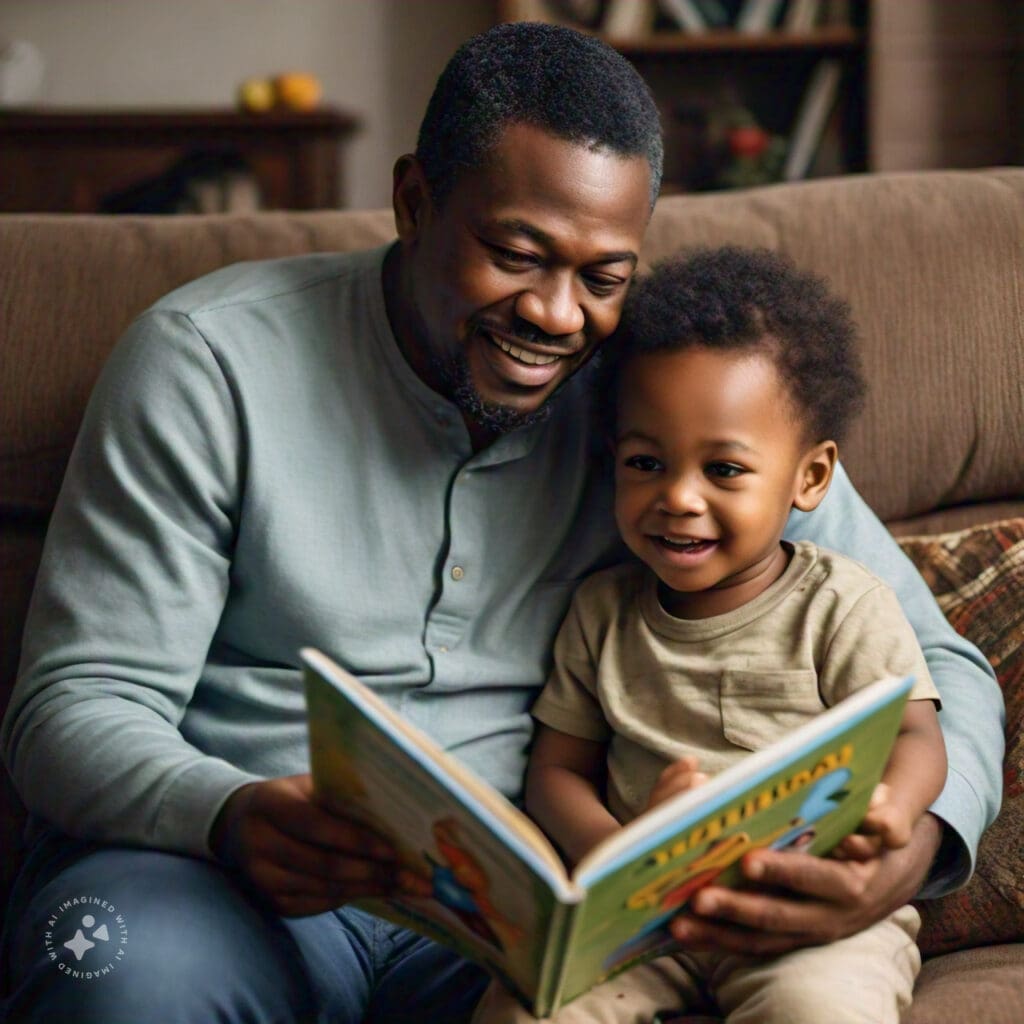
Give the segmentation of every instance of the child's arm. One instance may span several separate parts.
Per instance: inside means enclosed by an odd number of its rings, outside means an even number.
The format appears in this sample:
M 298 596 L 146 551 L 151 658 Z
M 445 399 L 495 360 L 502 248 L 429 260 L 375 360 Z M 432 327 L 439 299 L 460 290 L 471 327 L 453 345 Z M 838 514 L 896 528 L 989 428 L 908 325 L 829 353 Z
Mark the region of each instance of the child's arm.
M 526 776 L 525 803 L 527 811 L 561 849 L 571 864 L 575 864 L 597 843 L 620 828 L 620 824 L 605 806 L 602 794 L 606 771 L 606 745 L 601 742 L 574 737 L 540 723 L 533 743 Z
M 907 703 L 900 729 L 880 784 L 875 791 L 859 832 L 876 838 L 868 841 L 864 835 L 848 837 L 840 847 L 840 854 L 856 857 L 873 854 L 879 846 L 892 849 L 903 847 L 909 842 L 915 823 L 933 802 L 945 784 L 947 767 L 945 747 L 934 704 L 931 700 L 912 700 Z

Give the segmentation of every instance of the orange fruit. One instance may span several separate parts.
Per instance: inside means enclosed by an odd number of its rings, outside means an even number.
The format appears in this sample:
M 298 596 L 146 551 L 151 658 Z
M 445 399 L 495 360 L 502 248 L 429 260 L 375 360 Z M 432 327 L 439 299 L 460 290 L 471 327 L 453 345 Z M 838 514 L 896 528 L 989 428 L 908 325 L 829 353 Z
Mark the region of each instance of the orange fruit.
M 286 72 L 276 76 L 273 82 L 275 95 L 279 106 L 288 109 L 300 111 L 308 111 L 316 108 L 322 96 L 322 87 L 318 78 L 314 75 L 304 72 Z

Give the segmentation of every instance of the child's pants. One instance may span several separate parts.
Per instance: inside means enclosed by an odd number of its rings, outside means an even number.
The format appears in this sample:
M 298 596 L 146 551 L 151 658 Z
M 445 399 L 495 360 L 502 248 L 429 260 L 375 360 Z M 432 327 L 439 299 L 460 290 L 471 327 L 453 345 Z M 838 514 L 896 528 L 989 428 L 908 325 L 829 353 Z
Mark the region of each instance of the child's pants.
M 656 1013 L 669 1015 L 705 1009 L 710 999 L 730 1024 L 890 1024 L 898 1024 L 900 1013 L 910 1005 L 914 983 L 921 963 L 915 940 L 921 922 L 916 910 L 907 905 L 879 923 L 855 935 L 825 945 L 805 948 L 774 958 L 758 958 L 719 953 L 674 954 L 637 966 L 570 1002 L 551 1019 L 559 1024 L 649 1024 Z M 476 1010 L 472 1024 L 527 1024 L 537 1020 L 497 983 L 493 983 Z

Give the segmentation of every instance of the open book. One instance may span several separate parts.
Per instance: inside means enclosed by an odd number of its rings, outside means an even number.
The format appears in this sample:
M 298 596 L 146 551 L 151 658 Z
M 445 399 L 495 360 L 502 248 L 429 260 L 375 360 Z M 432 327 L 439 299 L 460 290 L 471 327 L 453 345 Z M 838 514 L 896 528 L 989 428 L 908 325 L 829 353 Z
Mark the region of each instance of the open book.
M 313 777 L 319 798 L 345 815 L 368 824 L 395 844 L 416 894 L 361 903 L 367 909 L 452 946 L 499 977 L 536 1016 L 544 1016 L 606 978 L 670 947 L 667 923 L 704 884 L 736 884 L 741 856 L 755 848 L 798 849 L 823 854 L 859 825 L 897 733 L 912 679 L 881 679 L 698 788 L 658 805 L 594 848 L 569 875 L 552 844 L 524 814 L 322 653 L 303 650 Z

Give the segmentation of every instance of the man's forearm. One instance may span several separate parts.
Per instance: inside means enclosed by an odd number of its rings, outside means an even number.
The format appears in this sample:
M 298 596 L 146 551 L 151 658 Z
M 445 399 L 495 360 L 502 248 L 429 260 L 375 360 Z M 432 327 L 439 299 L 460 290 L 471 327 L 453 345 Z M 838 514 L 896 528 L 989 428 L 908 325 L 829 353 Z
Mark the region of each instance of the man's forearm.
M 945 825 L 942 849 L 923 893 L 935 897 L 964 883 L 971 873 L 980 835 L 998 813 L 1002 791 L 1003 727 L 1003 700 L 991 668 L 978 649 L 957 634 L 946 621 L 923 579 L 883 525 L 862 500 L 839 465 L 829 494 L 814 513 L 792 513 L 786 532 L 787 539 L 806 539 L 843 553 L 867 566 L 893 588 L 924 652 L 933 679 L 942 697 L 942 712 L 940 716 L 949 767 L 946 785 L 930 809 Z

